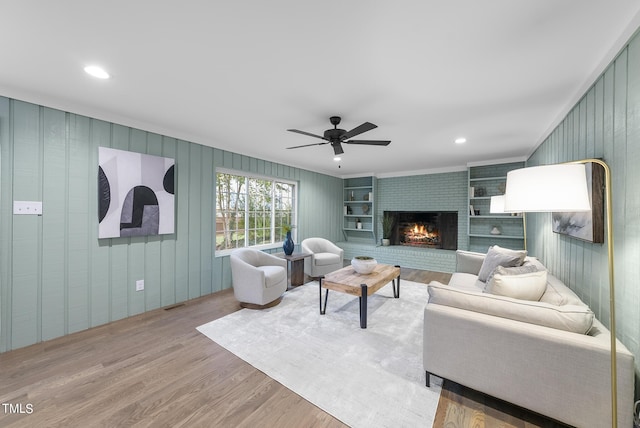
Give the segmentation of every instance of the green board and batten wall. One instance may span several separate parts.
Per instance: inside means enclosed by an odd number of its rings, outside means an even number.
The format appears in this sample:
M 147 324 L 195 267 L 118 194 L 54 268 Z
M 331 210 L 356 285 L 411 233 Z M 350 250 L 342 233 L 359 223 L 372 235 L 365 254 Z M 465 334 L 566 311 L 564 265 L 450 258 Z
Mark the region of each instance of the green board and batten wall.
M 219 167 L 296 181 L 299 186 L 297 239 L 312 236 L 326 236 L 336 241 L 340 239 L 341 200 L 342 179 L 270 162 L 45 107 L 0 97 L 0 352 L 18 348 L 215 292 L 231 286 L 228 257 L 215 257 L 215 168 Z M 176 158 L 176 230 L 174 234 L 149 237 L 98 239 L 97 205 L 98 146 Z M 12 215 L 13 200 L 43 201 L 43 216 Z M 139 279 L 145 279 L 145 291 L 136 292 L 134 282 Z
M 603 159 L 610 167 L 612 174 L 616 300 L 616 335 L 636 357 L 637 388 L 640 388 L 640 255 L 640 131 L 640 36 L 636 35 L 591 87 L 558 126 L 528 160 L 528 166 L 533 166 L 594 157 Z M 551 214 L 527 214 L 528 250 L 542 260 L 554 274 L 567 283 L 594 311 L 598 319 L 608 326 L 610 317 L 607 244 L 593 244 L 551 233 Z

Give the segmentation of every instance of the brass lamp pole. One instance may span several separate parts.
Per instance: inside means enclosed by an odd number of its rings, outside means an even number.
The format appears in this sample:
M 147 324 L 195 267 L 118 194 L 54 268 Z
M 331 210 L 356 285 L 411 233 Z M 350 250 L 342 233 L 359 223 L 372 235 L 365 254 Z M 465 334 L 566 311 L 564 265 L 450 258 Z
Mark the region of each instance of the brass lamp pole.
M 579 164 L 594 163 L 603 167 L 605 174 L 605 202 L 607 222 L 607 244 L 608 256 L 609 278 L 610 327 L 611 345 L 611 397 L 612 419 L 612 427 L 617 427 L 617 362 L 616 339 L 615 299 L 614 270 L 614 256 L 613 231 L 611 174 L 609 166 L 603 161 L 599 159 L 587 159 L 583 160 L 568 162 L 568 164 Z
M 551 165 L 546 165 L 531 167 L 510 171 L 507 175 L 507 183 L 505 195 L 505 212 L 566 212 L 587 211 L 591 209 L 588 199 L 584 164 L 591 163 L 602 166 L 605 173 L 605 181 L 606 201 L 608 266 L 609 270 L 609 291 L 610 313 L 609 319 L 611 340 L 611 395 L 612 427 L 617 428 L 617 363 L 616 338 L 613 237 L 612 194 L 610 169 L 606 163 L 599 159 L 592 158 Z

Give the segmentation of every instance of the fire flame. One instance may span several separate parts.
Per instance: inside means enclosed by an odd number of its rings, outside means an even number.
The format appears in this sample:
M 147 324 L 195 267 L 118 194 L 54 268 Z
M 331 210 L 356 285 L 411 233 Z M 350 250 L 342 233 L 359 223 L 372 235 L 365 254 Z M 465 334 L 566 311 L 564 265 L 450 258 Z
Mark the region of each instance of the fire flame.
M 434 246 L 439 244 L 440 239 L 438 230 L 431 225 L 414 223 L 413 226 L 407 224 L 404 229 L 404 236 L 403 245 L 422 246 Z

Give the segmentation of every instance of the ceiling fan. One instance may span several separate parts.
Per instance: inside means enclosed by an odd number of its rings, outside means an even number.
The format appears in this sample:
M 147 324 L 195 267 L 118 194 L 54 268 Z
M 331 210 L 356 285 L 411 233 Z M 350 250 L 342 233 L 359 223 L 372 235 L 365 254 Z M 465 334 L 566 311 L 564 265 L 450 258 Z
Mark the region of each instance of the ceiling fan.
M 288 129 L 287 131 L 293 132 L 325 140 L 324 142 L 303 145 L 290 147 L 286 149 L 292 149 L 317 145 L 331 144 L 333 148 L 335 155 L 339 155 L 344 153 L 342 144 L 357 144 L 364 145 L 385 146 L 389 145 L 391 141 L 385 140 L 348 140 L 351 138 L 378 127 L 370 122 L 366 122 L 349 131 L 337 128 L 341 121 L 341 117 L 333 115 L 330 119 L 331 124 L 334 125 L 334 129 L 329 129 L 325 131 L 323 136 L 318 135 L 307 132 L 294 129 Z

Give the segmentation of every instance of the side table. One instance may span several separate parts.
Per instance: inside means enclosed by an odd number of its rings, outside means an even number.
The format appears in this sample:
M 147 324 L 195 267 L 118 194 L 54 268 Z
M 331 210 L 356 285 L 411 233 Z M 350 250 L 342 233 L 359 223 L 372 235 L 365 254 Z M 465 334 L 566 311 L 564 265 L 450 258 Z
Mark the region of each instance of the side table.
M 310 253 L 292 253 L 291 255 L 287 255 L 283 252 L 273 254 L 288 261 L 287 265 L 289 273 L 291 286 L 293 287 L 301 285 L 304 283 L 304 258 L 312 256 Z

